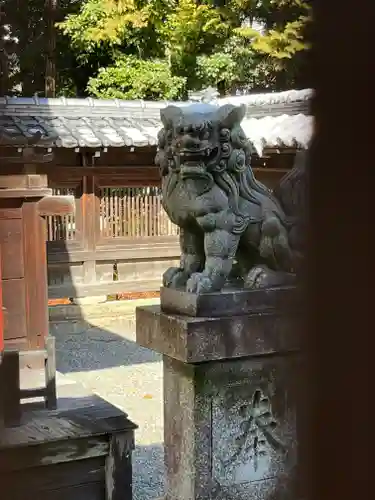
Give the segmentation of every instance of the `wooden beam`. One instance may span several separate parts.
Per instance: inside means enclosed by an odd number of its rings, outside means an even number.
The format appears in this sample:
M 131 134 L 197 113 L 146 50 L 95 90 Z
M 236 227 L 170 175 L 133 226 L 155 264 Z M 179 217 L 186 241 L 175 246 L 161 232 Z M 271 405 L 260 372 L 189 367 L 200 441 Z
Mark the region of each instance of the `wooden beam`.
M 48 189 L 48 182 L 47 175 L 43 175 L 37 174 L 21 173 L 23 174 L 9 175 L 0 175 L 0 189 L 18 189 L 31 190 Z
M 157 238 L 150 238 L 142 243 L 134 240 L 128 242 L 118 241 L 117 245 L 106 246 L 102 243 L 100 249 L 96 251 L 80 250 L 70 249 L 68 244 L 64 241 L 62 249 L 57 247 L 54 251 L 48 249 L 48 264 L 70 263 L 75 262 L 81 262 L 90 260 L 103 261 L 119 260 L 124 261 L 129 260 L 150 259 L 154 260 L 158 258 L 162 259 L 179 258 L 180 252 L 178 237 L 170 237 L 170 238 L 164 242 Z M 47 248 L 54 248 L 55 242 L 48 242 Z

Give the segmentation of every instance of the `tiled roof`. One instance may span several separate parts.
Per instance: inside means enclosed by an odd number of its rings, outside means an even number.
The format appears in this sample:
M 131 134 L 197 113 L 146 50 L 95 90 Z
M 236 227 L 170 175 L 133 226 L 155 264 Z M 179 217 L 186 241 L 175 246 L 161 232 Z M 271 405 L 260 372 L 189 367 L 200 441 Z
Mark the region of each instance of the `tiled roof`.
M 284 114 L 277 116 L 268 116 L 256 119 L 257 118 L 244 119 L 242 126 L 247 136 L 252 142 L 259 156 L 261 156 L 264 148 L 269 147 L 300 148 L 307 149 L 312 135 L 313 125 L 313 117 L 308 115 L 301 114 L 293 115 L 288 115 Z
M 280 92 L 253 94 L 235 96 L 219 99 L 222 104 L 227 103 L 239 104 L 243 103 L 250 107 L 259 106 L 265 106 L 284 105 L 300 103 L 300 104 L 307 103 L 311 100 L 313 93 L 313 89 L 305 89 L 301 90 L 292 90 Z
M 58 98 L 54 99 L 36 98 L 6 98 L 0 98 L 0 137 L 3 131 L 9 140 L 0 138 L 2 144 L 11 143 L 15 145 L 20 137 L 20 146 L 24 145 L 25 139 L 30 139 L 39 132 L 44 140 L 39 144 L 45 146 L 49 139 L 54 147 L 74 148 L 87 147 L 92 148 L 132 146 L 137 147 L 157 145 L 157 133 L 161 126 L 160 117 L 160 110 L 170 103 L 179 106 L 187 106 L 189 102 L 157 102 L 114 100 Z M 312 131 L 312 118 L 309 114 L 309 102 L 313 91 L 305 90 L 231 97 L 214 101 L 218 105 L 229 103 L 237 104 L 244 103 L 247 107 L 247 113 L 242 125 L 248 136 L 253 142 L 260 155 L 264 146 L 307 147 Z

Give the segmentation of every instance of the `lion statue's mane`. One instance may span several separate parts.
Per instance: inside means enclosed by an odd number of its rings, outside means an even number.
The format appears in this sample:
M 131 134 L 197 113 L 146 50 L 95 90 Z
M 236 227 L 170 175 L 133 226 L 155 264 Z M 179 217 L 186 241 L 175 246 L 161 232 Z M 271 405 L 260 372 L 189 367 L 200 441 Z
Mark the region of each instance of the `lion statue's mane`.
M 239 201 L 240 197 L 256 205 L 261 205 L 261 197 L 266 197 L 281 209 L 274 212 L 278 219 L 283 212 L 278 200 L 269 189 L 256 179 L 251 168 L 251 158 L 255 150 L 251 142 L 247 137 L 241 126 L 241 122 L 246 112 L 245 106 L 236 106 L 228 104 L 220 107 L 208 106 L 215 121 L 208 119 L 204 122 L 206 127 L 211 128 L 216 126 L 219 130 L 219 143 L 220 151 L 213 164 L 207 166 L 217 186 L 225 192 L 228 197 L 229 203 L 234 214 L 238 216 L 247 224 L 248 214 L 241 213 Z M 179 173 L 172 149 L 172 142 L 179 115 L 183 116 L 183 108 L 176 108 L 174 115 L 175 119 L 163 119 L 163 127 L 158 134 L 158 152 L 154 162 L 159 165 L 162 178 L 162 186 L 163 200 L 168 199 L 178 183 Z M 282 216 L 281 221 L 285 226 L 288 222 Z M 239 227 L 237 231 L 241 232 L 244 228 Z M 227 118 L 231 116 L 232 120 Z

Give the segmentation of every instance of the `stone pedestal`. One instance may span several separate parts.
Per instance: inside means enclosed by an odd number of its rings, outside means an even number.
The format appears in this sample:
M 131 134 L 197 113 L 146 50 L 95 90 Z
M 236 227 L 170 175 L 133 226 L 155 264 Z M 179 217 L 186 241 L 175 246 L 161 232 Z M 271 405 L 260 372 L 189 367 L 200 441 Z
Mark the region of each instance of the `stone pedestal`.
M 161 290 L 161 306 L 138 307 L 136 314 L 137 342 L 164 355 L 164 395 L 165 459 L 167 479 L 167 500 L 206 500 L 210 499 L 235 500 L 296 500 L 297 442 L 296 418 L 297 388 L 296 380 L 299 344 L 294 323 L 297 319 L 295 290 L 291 288 L 273 290 L 243 291 L 230 290 L 200 296 L 167 289 Z

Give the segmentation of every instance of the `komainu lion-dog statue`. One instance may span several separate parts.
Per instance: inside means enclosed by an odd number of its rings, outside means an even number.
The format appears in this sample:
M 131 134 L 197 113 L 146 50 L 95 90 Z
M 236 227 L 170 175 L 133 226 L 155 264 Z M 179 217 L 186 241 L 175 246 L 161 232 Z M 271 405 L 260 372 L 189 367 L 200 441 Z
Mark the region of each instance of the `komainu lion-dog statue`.
M 274 193 L 255 179 L 251 166 L 253 147 L 240 125 L 246 113 L 245 106 L 224 105 L 220 107 L 201 103 L 182 107 L 168 106 L 161 111 L 162 128 L 158 135 L 158 151 L 155 161 L 160 167 L 162 178 L 162 204 L 171 221 L 180 228 L 181 259 L 179 267 L 170 268 L 163 274 L 163 285 L 196 294 L 219 291 L 232 280 L 247 288 L 279 286 L 293 282 L 296 262 L 300 255 L 298 244 L 294 245 L 290 236 L 295 229 L 295 219 L 298 204 L 291 195 L 291 186 L 301 175 L 297 167 L 281 181 Z

